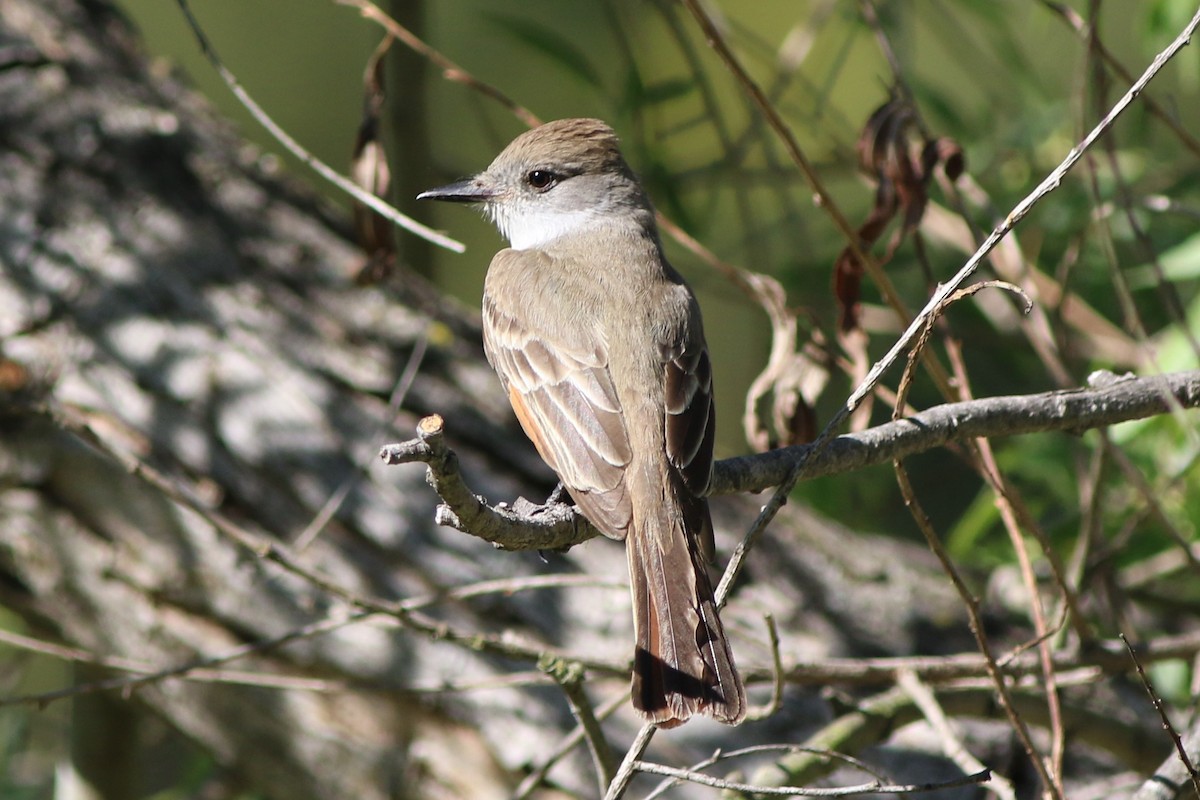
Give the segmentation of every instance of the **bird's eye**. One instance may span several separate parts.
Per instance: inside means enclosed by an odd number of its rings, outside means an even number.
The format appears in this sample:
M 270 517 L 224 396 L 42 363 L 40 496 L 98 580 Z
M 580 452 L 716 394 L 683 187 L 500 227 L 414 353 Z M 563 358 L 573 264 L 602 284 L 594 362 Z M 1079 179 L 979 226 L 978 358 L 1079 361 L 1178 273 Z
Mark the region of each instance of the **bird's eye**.
M 533 170 L 526 177 L 528 184 L 534 189 L 544 191 L 554 185 L 558 181 L 558 176 L 554 173 L 548 170 Z

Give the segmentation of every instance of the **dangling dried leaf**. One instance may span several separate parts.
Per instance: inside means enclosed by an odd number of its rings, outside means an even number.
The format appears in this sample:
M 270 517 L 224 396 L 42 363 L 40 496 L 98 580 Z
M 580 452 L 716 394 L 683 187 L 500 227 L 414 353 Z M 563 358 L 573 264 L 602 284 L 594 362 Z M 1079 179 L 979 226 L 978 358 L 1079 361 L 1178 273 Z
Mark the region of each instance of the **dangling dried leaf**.
M 901 224 L 894 232 L 883 255 L 879 259 L 881 265 L 890 261 L 899 246 L 919 225 L 928 202 L 928 186 L 934 170 L 940 165 L 952 181 L 962 174 L 964 161 L 961 149 L 951 139 L 928 140 L 918 131 L 914 111 L 901 99 L 895 96 L 870 116 L 856 145 L 861 169 L 876 181 L 875 202 L 867 218 L 857 231 L 860 248 L 865 251 L 870 249 L 897 215 L 901 215 Z M 858 327 L 863 266 L 848 245 L 839 255 L 835 264 L 834 293 L 840 309 L 840 330 L 847 331 Z
M 824 361 L 822 348 L 814 344 L 815 338 L 803 349 L 797 350 L 797 321 L 794 312 L 787 307 L 785 289 L 773 278 L 748 272 L 746 278 L 772 322 L 772 345 L 767 364 L 748 389 L 745 402 L 743 425 L 747 441 L 756 452 L 812 441 L 818 431 L 814 404 L 827 383 L 830 372 Z M 768 398 L 770 402 L 769 408 L 763 409 Z M 812 336 L 819 337 L 819 331 L 814 330 Z
M 384 85 L 384 57 L 395 40 L 389 35 L 383 39 L 372 55 L 364 72 L 364 91 L 363 114 L 356 136 L 350 172 L 351 178 L 362 188 L 385 200 L 390 190 L 391 179 L 386 151 L 380 138 L 381 116 L 386 96 Z M 395 243 L 391 223 L 373 210 L 357 201 L 353 201 L 354 222 L 359 244 L 367 255 L 367 261 L 356 277 L 356 281 L 361 284 L 375 283 L 387 276 L 395 262 Z
M 812 336 L 806 346 L 793 354 L 775 383 L 773 401 L 773 422 L 775 429 L 775 446 L 779 447 L 808 443 L 814 440 L 819 432 L 815 406 L 829 379 L 830 370 L 826 363 L 824 348 L 819 346 L 820 332 L 813 328 Z

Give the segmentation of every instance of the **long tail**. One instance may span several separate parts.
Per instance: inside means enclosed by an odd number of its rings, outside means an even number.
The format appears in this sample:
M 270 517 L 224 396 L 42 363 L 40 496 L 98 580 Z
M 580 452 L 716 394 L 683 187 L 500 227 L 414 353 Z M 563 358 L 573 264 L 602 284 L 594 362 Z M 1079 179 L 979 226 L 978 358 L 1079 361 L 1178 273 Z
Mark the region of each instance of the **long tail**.
M 669 728 L 683 723 L 695 713 L 702 713 L 728 724 L 739 724 L 746 714 L 745 691 L 714 604 L 713 591 L 697 538 L 685 529 L 680 510 L 661 503 L 643 519 L 637 519 L 626 540 L 633 605 L 635 632 L 635 660 L 632 685 L 632 703 L 647 720 Z M 701 499 L 704 522 L 710 525 L 706 503 Z

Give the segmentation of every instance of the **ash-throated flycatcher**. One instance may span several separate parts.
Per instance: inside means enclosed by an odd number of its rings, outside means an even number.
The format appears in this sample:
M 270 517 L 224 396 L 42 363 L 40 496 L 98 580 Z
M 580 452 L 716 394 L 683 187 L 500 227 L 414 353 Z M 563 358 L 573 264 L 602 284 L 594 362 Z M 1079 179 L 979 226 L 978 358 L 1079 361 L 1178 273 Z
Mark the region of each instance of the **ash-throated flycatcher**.
M 734 725 L 744 718 L 747 699 L 715 606 L 706 562 L 713 554 L 713 531 L 706 495 L 713 465 L 714 417 L 711 368 L 697 302 L 683 279 L 665 260 L 649 199 L 620 153 L 613 129 L 597 119 L 570 119 L 552 122 L 518 136 L 482 173 L 457 183 L 423 192 L 420 198 L 480 204 L 511 245 L 494 256 L 485 281 L 483 316 L 484 350 L 503 383 L 520 424 L 589 520 L 608 537 L 626 540 L 636 638 L 632 701 L 645 718 L 665 726 L 677 726 L 697 711 Z

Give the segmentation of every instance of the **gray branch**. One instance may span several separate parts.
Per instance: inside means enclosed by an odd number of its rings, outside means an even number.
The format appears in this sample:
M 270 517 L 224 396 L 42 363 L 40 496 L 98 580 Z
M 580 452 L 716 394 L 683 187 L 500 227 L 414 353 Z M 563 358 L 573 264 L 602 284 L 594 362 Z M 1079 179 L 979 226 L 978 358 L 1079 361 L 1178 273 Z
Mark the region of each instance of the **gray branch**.
M 1090 378 L 1090 388 L 1025 395 L 994 397 L 941 405 L 898 421 L 890 422 L 862 432 L 838 436 L 819 452 L 808 454 L 814 445 L 802 445 L 722 460 L 715 465 L 711 493 L 715 495 L 759 492 L 782 483 L 796 463 L 809 456 L 803 479 L 841 474 L 969 439 L 1058 431 L 1074 433 L 1200 406 L 1200 369 L 1144 378 L 1097 373 Z M 492 506 L 469 489 L 460 473 L 456 456 L 445 446 L 443 418 L 435 415 L 420 421 L 417 440 L 384 446 L 379 455 L 388 464 L 423 462 L 428 466 L 427 480 L 443 500 L 435 515 L 438 522 L 510 550 L 563 550 L 596 536 L 598 532 L 574 506 L 558 503 L 540 506 L 520 497 L 511 508 L 506 504 Z
M 511 508 L 505 504 L 490 506 L 485 499 L 473 493 L 463 479 L 456 454 L 446 446 L 444 439 L 444 421 L 438 414 L 422 418 L 417 428 L 418 439 L 384 446 L 379 456 L 390 465 L 423 461 L 427 466 L 427 481 L 444 501 L 434 513 L 438 523 L 478 537 L 507 550 L 563 550 L 594 537 L 599 533 L 574 506 L 560 503 L 540 506 L 520 497 Z
M 1089 388 L 1024 395 L 994 397 L 940 405 L 904 419 L 880 425 L 862 432 L 837 436 L 822 451 L 811 455 L 802 480 L 844 473 L 975 438 L 988 438 L 1052 431 L 1075 433 L 1162 414 L 1174 409 L 1191 409 L 1200 406 L 1200 370 L 1142 378 L 1096 372 Z M 784 481 L 793 465 L 805 457 L 811 445 L 799 445 L 756 455 L 726 459 L 716 464 L 711 493 L 716 494 L 763 491 Z

